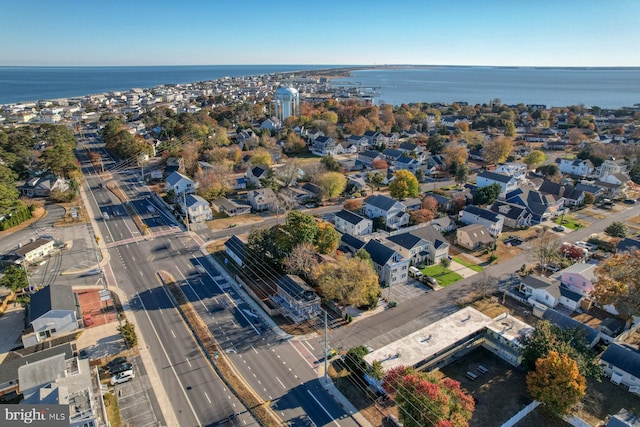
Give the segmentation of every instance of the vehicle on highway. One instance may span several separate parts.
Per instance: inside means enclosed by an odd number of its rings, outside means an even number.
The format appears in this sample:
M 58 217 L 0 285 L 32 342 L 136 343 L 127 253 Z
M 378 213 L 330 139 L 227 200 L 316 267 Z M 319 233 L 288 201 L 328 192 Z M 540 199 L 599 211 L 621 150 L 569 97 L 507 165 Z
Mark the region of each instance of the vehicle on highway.
M 118 365 L 112 366 L 109 370 L 112 375 L 115 375 L 132 369 L 133 365 L 130 363 L 126 362 Z
M 561 225 L 557 225 L 552 228 L 553 231 L 559 232 L 563 232 L 567 229 L 565 227 Z
M 110 384 L 112 385 L 121 384 L 129 381 L 135 378 L 135 372 L 132 370 L 128 370 L 119 373 L 113 376 L 110 380 Z

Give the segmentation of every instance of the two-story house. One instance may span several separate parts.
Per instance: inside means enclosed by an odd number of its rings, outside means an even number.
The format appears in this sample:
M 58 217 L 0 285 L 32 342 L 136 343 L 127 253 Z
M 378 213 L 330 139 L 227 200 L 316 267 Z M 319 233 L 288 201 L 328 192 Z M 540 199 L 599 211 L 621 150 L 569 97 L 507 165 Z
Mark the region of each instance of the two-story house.
M 268 175 L 270 170 L 269 166 L 265 165 L 258 165 L 247 168 L 246 174 L 246 178 L 253 186 L 258 188 L 262 187 L 261 180 L 265 179 Z
M 311 148 L 312 152 L 318 155 L 323 156 L 331 155 L 332 156 L 338 155 L 342 148 L 333 138 L 324 136 L 318 136 L 312 143 Z
M 583 177 L 588 177 L 593 175 L 594 171 L 594 165 L 590 160 L 586 159 L 573 159 L 559 158 L 555 160 L 561 172 L 567 174 Z
M 375 160 L 379 160 L 383 159 L 382 155 L 379 151 L 371 150 L 367 150 L 362 152 L 358 153 L 356 162 L 356 166 L 359 164 L 366 168 L 373 169 L 373 163 Z
M 196 185 L 193 180 L 186 176 L 176 171 L 170 174 L 165 180 L 166 184 L 166 191 L 173 191 L 177 195 L 181 195 L 185 193 L 190 194 L 194 193 L 196 189 Z
M 69 286 L 55 285 L 49 285 L 30 295 L 31 296 L 27 311 L 27 322 L 28 328 L 22 337 L 22 340 L 25 347 L 29 347 L 49 338 L 67 333 L 72 332 L 78 329 L 78 322 L 77 309 L 75 299 L 73 292 Z
M 473 251 L 493 245 L 495 241 L 494 237 L 490 235 L 485 226 L 480 224 L 472 224 L 456 229 L 456 239 L 455 243 L 463 247 Z
M 404 259 L 401 254 L 376 240 L 374 238 L 365 244 L 364 249 L 370 254 L 376 271 L 379 277 L 380 282 L 392 286 L 398 284 L 405 283 L 408 279 L 408 268 L 410 263 L 410 259 Z
M 495 183 L 496 184 L 500 185 L 501 189 L 499 196 L 499 198 L 504 199 L 506 194 L 518 188 L 520 182 L 515 178 L 511 176 L 503 174 L 486 171 L 484 171 L 477 175 L 476 186 L 477 188 L 481 188 L 489 186 Z
M 498 213 L 504 216 L 504 225 L 513 229 L 530 228 L 533 215 L 526 207 L 500 201 L 495 201 L 489 209 L 493 212 Z
M 611 382 L 615 384 L 622 384 L 628 387 L 640 387 L 640 352 L 635 348 L 624 343 L 620 343 L 614 342 L 609 345 L 600 358 L 600 362 L 604 370 L 605 374 L 609 377 Z
M 574 206 L 581 206 L 584 202 L 585 195 L 584 191 L 578 190 L 572 185 L 553 182 L 545 179 L 542 184 L 538 189 L 538 191 L 544 194 L 552 195 L 558 198 L 563 198 L 565 206 L 569 205 Z
M 499 164 L 498 167 L 494 171 L 494 173 L 503 174 L 515 178 L 518 182 L 522 183 L 526 180 L 527 170 L 527 164 L 520 162 L 510 162 Z
M 610 174 L 625 173 L 627 172 L 628 165 L 625 159 L 616 159 L 612 157 L 612 158 L 604 160 L 604 161 L 596 170 L 596 174 L 599 179 L 601 179 Z
M 388 139 L 385 135 L 380 132 L 374 131 L 366 131 L 363 136 L 367 138 L 370 146 L 380 146 L 384 145 L 385 146 L 387 145 Z
M 532 214 L 532 224 L 539 224 L 544 221 L 552 218 L 558 215 L 564 207 L 564 198 L 548 194 L 545 194 L 535 190 L 528 186 L 524 186 L 507 194 L 505 200 L 507 202 L 527 207 Z
M 347 210 L 343 209 L 335 214 L 334 221 L 335 229 L 343 234 L 346 233 L 355 236 L 360 236 L 370 234 L 373 232 L 373 222 L 371 219 L 363 217 Z
M 397 229 L 407 225 L 409 222 L 409 214 L 406 213 L 404 204 L 385 195 L 374 195 L 365 200 L 364 209 L 365 215 L 369 218 L 374 219 L 380 217 L 384 218 L 386 225 L 390 228 Z
M 319 315 L 320 311 L 321 299 L 316 292 L 311 289 L 299 276 L 288 274 L 281 277 L 277 282 L 276 294 L 271 296 L 271 299 L 284 309 L 284 314 L 296 323 L 315 318 Z
M 406 233 L 400 233 L 389 236 L 386 240 L 392 243 L 394 248 L 405 258 L 410 260 L 414 265 L 429 264 L 434 264 L 439 262 L 443 258 L 448 256 L 450 246 L 448 242 L 436 228 L 430 224 L 425 226 L 416 228 Z
M 259 212 L 276 209 L 277 205 L 277 197 L 271 188 L 262 188 L 260 189 L 247 191 L 247 195 L 248 201 L 252 208 Z
M 408 156 L 403 155 L 391 162 L 391 167 L 395 170 L 407 170 L 414 173 L 421 167 L 421 163 L 417 160 L 413 158 Z
M 466 224 L 477 224 L 484 225 L 492 236 L 499 236 L 501 233 L 504 226 L 505 219 L 503 215 L 474 205 L 467 205 L 459 214 L 459 220 Z
M 345 141 L 349 144 L 355 145 L 358 149 L 359 152 L 362 151 L 368 150 L 370 146 L 369 144 L 369 140 L 365 137 L 361 135 L 349 135 L 351 136 L 347 137 Z
M 213 216 L 211 208 L 208 201 L 201 197 L 196 195 L 190 194 L 186 196 L 184 205 L 185 205 L 188 217 L 190 222 L 197 223 L 212 220 Z
M 594 289 L 594 284 L 596 280 L 595 273 L 596 265 L 588 263 L 575 263 L 559 272 L 561 284 L 565 286 L 573 291 L 582 295 L 588 297 Z

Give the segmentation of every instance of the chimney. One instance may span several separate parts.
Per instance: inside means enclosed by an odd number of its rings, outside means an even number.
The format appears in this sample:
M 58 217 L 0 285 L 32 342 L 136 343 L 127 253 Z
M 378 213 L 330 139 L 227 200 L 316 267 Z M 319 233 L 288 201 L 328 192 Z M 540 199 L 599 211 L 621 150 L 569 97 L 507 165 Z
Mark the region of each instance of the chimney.
M 562 197 L 564 196 L 565 191 L 566 187 L 563 185 L 561 186 L 560 187 L 559 192 L 559 196 Z

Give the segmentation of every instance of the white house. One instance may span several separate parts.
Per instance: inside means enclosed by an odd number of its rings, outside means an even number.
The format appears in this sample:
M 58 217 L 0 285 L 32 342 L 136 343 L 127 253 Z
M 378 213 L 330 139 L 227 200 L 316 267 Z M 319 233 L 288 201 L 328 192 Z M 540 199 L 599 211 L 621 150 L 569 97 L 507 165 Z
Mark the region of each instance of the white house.
M 250 205 L 257 211 L 263 211 L 275 209 L 277 205 L 277 197 L 271 188 L 263 188 L 262 189 L 252 190 L 247 193 L 248 200 Z
M 213 219 L 212 211 L 208 201 L 201 197 L 196 195 L 187 195 L 185 199 L 185 203 L 188 216 L 190 222 L 197 223 L 207 221 Z
M 63 285 L 49 285 L 32 294 L 30 300 L 28 307 L 28 328 L 22 338 L 23 343 L 26 348 L 52 337 L 74 331 L 78 329 L 78 323 L 75 297 L 70 287 Z
M 591 176 L 594 172 L 594 165 L 590 160 L 586 159 L 568 159 L 562 158 L 556 160 L 559 168 L 562 173 L 584 177 Z
M 405 283 L 408 279 L 408 268 L 411 261 L 402 257 L 402 255 L 389 247 L 374 239 L 372 239 L 363 247 L 370 255 L 374 264 L 374 268 L 378 274 L 380 282 L 390 286 L 398 284 Z
M 502 214 L 494 212 L 488 209 L 484 209 L 474 205 L 468 205 L 460 212 L 459 217 L 460 221 L 466 224 L 477 224 L 484 225 L 492 236 L 499 236 L 501 233 L 504 226 L 505 218 Z
M 47 238 L 39 238 L 34 241 L 21 246 L 12 252 L 18 257 L 20 262 L 24 261 L 30 263 L 43 258 L 50 254 L 54 249 L 54 240 Z
M 371 219 L 363 217 L 347 210 L 343 209 L 335 214 L 334 223 L 336 230 L 344 234 L 345 233 L 355 236 L 360 236 L 373 233 L 373 222 Z
M 166 179 L 166 191 L 173 191 L 176 195 L 185 193 L 189 194 L 195 192 L 196 186 L 193 180 L 186 176 L 176 171 L 170 174 Z
M 483 171 L 483 172 L 477 175 L 476 184 L 476 188 L 481 188 L 489 186 L 496 183 L 502 188 L 498 197 L 504 199 L 507 193 L 516 189 L 520 185 L 518 180 L 511 176 L 499 173 L 496 173 L 487 171 Z
M 559 284 L 556 282 L 543 276 L 529 275 L 521 279 L 519 289 L 522 293 L 534 300 L 547 306 L 552 308 L 558 305 L 561 296 L 560 291 Z
M 509 162 L 501 164 L 495 169 L 494 173 L 502 174 L 513 177 L 519 182 L 523 182 L 526 180 L 527 170 L 527 164 L 520 162 Z
M 640 386 L 640 352 L 636 349 L 623 343 L 614 342 L 610 344 L 601 356 L 600 361 L 605 373 L 614 384 L 622 384 L 629 387 L 636 387 Z
M 409 214 L 405 212 L 406 208 L 404 204 L 387 196 L 381 195 L 370 196 L 365 202 L 364 211 L 366 216 L 372 219 L 380 217 L 384 218 L 387 226 L 391 228 L 397 229 L 408 224 L 409 222 Z

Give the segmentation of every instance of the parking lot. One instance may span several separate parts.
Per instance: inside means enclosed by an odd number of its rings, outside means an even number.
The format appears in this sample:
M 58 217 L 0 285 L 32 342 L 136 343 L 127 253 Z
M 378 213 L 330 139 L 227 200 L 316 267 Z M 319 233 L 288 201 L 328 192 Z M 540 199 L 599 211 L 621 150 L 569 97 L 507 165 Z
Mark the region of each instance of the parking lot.
M 161 424 L 157 418 L 152 406 L 151 397 L 151 385 L 143 365 L 138 357 L 131 360 L 136 377 L 130 381 L 113 387 L 114 393 L 117 398 L 123 425 L 138 426 L 142 427 L 147 426 L 157 426 Z
M 427 292 L 431 292 L 433 289 L 410 277 L 406 284 L 395 285 L 382 289 L 381 297 L 382 297 L 390 301 L 394 301 L 399 302 L 411 300 L 422 295 Z

